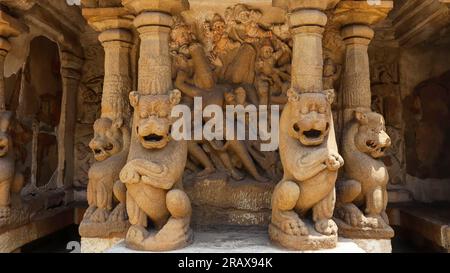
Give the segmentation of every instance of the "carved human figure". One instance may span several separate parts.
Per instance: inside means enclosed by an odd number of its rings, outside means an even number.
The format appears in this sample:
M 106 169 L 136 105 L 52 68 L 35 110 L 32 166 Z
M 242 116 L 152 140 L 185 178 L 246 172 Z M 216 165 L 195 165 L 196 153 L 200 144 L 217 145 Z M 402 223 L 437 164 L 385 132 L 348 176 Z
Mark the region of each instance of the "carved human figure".
M 389 225 L 388 217 L 385 212 L 388 200 L 386 188 L 389 178 L 388 171 L 384 164 L 380 159 L 391 144 L 391 140 L 386 132 L 385 124 L 383 116 L 377 113 L 364 110 L 356 110 L 354 118 L 348 126 L 344 134 L 342 149 L 343 156 L 346 162 L 345 171 L 348 179 L 337 182 L 337 208 L 335 214 L 339 221 L 340 233 L 342 228 L 342 235 L 350 237 L 380 237 L 389 238 L 393 236 L 393 232 Z
M 267 105 L 271 102 L 278 104 L 284 104 L 287 100 L 286 92 L 290 85 L 290 74 L 289 76 L 290 65 L 286 64 L 282 66 L 278 66 L 279 60 L 287 54 L 291 54 L 291 50 L 288 45 L 278 40 L 279 49 L 275 51 L 272 41 L 268 39 L 264 39 L 259 50 L 259 55 L 256 64 L 256 81 L 255 83 L 257 87 L 260 105 Z
M 192 212 L 190 200 L 183 190 L 182 178 L 186 163 L 188 150 L 186 141 L 173 141 L 170 136 L 170 128 L 172 121 L 170 117 L 171 109 L 180 102 L 182 92 L 175 90 L 168 95 L 143 95 L 136 92 L 130 92 L 130 101 L 135 110 L 134 115 L 133 132 L 128 162 L 120 173 L 120 179 L 127 187 L 127 210 L 131 226 L 126 237 L 127 246 L 133 249 L 155 251 L 165 251 L 184 247 L 192 241 L 193 234 L 189 226 Z M 149 220 L 156 229 L 156 233 L 151 233 L 147 230 Z
M 225 167 L 230 173 L 233 178 L 237 180 L 243 179 L 244 177 L 235 167 L 232 162 L 230 152 L 232 152 L 239 160 L 239 161 L 252 177 L 258 181 L 264 182 L 268 179 L 261 175 L 258 170 L 245 142 L 237 139 L 228 139 L 223 143 L 223 141 L 215 140 L 211 141 L 210 144 L 215 152 L 216 151 L 218 155 Z M 226 105 L 240 106 L 245 107 L 247 104 L 246 90 L 241 87 L 233 91 L 225 94 L 225 99 Z M 246 117 L 246 124 L 249 124 L 247 115 Z
M 123 222 L 127 220 L 126 209 L 125 210 L 126 189 L 119 179 L 120 170 L 125 165 L 129 151 L 130 139 L 130 133 L 128 129 L 121 119 L 114 120 L 104 117 L 97 120 L 94 124 L 94 137 L 89 144 L 89 146 L 93 152 L 96 162 L 92 164 L 88 174 L 89 179 L 87 191 L 87 198 L 89 207 L 86 211 L 80 226 L 80 234 L 85 237 L 99 237 L 108 236 L 112 233 L 117 232 L 123 232 L 128 226 Z
M 335 183 L 338 174 L 338 170 L 343 164 L 343 160 L 338 152 L 334 134 L 334 128 L 331 110 L 334 94 L 332 90 L 321 93 L 305 93 L 299 94 L 291 88 L 288 92 L 289 101 L 282 114 L 280 122 L 280 155 L 284 171 L 284 177 L 275 188 L 272 199 L 272 216 L 269 231 L 270 236 L 273 241 L 285 247 L 294 249 L 317 248 L 333 248 L 336 243 L 337 226 L 332 219 L 335 202 Z M 312 242 L 308 239 L 314 230 L 320 234 L 326 236 L 335 237 L 330 243 Z M 312 218 L 315 229 L 310 229 L 305 221 L 307 213 L 312 209 Z
M 24 182 L 24 178 L 22 174 L 17 171 L 13 144 L 10 132 L 10 127 L 13 116 L 12 112 L 4 111 L 0 113 L 0 224 L 6 223 L 11 215 L 11 194 L 15 193 L 19 193 L 23 186 Z

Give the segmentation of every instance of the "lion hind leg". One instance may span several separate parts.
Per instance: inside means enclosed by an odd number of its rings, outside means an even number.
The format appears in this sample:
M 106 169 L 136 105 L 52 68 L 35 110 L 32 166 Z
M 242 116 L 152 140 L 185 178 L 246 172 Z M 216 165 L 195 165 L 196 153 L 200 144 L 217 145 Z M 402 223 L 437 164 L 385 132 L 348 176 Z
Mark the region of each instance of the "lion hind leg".
M 306 235 L 309 233 L 305 223 L 303 223 L 294 209 L 300 196 L 300 187 L 295 183 L 290 181 L 286 181 L 278 184 L 275 189 L 272 198 L 272 216 L 271 223 L 275 226 L 280 229 L 285 233 L 289 235 Z
M 156 235 L 147 237 L 142 244 L 145 249 L 154 250 L 165 250 L 177 248 L 188 244 L 191 240 L 192 236 L 192 232 L 190 228 L 190 222 L 192 211 L 190 200 L 186 193 L 178 189 L 174 189 L 167 192 L 166 201 L 167 208 L 171 216 L 161 229 L 160 229 Z
M 384 209 L 386 205 L 384 200 L 387 199 L 387 195 L 382 187 L 378 186 L 368 192 L 366 198 L 366 207 L 365 211 L 370 224 L 374 228 L 384 228 L 387 224 L 384 218 L 388 218 L 384 214 Z
M 322 234 L 327 235 L 332 235 L 337 234 L 337 227 L 336 223 L 332 220 L 336 199 L 336 193 L 334 188 L 328 195 L 313 207 L 313 220 L 315 223 L 315 227 L 316 231 Z
M 144 212 L 138 205 L 132 196 L 127 192 L 126 197 L 126 204 L 128 216 L 130 221 L 131 225 L 136 226 L 147 227 L 148 222 L 147 220 L 147 216 Z

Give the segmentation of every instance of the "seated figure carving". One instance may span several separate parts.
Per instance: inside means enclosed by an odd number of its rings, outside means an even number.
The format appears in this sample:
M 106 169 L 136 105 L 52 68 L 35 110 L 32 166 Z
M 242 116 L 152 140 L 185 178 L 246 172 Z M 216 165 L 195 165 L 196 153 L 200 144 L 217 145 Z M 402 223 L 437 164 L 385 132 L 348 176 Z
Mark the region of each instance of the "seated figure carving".
M 24 178 L 22 174 L 18 172 L 15 160 L 14 149 L 10 131 L 11 124 L 13 116 L 12 112 L 4 111 L 0 113 L 0 226 L 8 224 L 10 219 L 12 216 L 11 200 L 12 194 L 20 192 L 23 187 L 24 182 Z
M 192 241 L 193 233 L 190 227 L 190 222 L 192 210 L 189 198 L 183 190 L 182 178 L 186 163 L 188 150 L 186 141 L 175 141 L 171 139 L 170 128 L 172 121 L 170 117 L 171 109 L 180 102 L 182 92 L 175 90 L 168 95 L 143 95 L 136 92 L 130 93 L 130 101 L 135 110 L 134 115 L 133 132 L 128 162 L 120 173 L 120 179 L 127 187 L 127 210 L 131 225 L 126 237 L 126 243 L 128 247 L 139 250 L 156 251 L 166 251 L 184 247 Z M 149 221 L 154 230 L 148 230 Z
M 386 189 L 389 179 L 387 168 L 380 159 L 391 144 L 391 138 L 387 135 L 383 116 L 377 113 L 358 109 L 355 112 L 354 120 L 350 122 L 344 136 L 342 150 L 344 159 L 346 160 L 345 172 L 348 179 L 337 182 L 337 206 L 335 215 L 339 228 L 339 233 L 346 237 L 355 238 L 391 238 L 394 234 L 385 211 L 387 206 L 388 198 Z
M 305 93 L 299 94 L 291 88 L 288 92 L 289 100 L 282 114 L 280 125 L 280 155 L 284 171 L 284 177 L 275 188 L 272 199 L 272 217 L 269 232 L 270 237 L 275 243 L 291 249 L 301 249 L 334 248 L 337 241 L 337 226 L 332 219 L 335 202 L 335 183 L 338 174 L 338 170 L 343 164 L 343 160 L 337 150 L 337 146 L 334 135 L 334 128 L 331 110 L 331 105 L 334 96 L 333 89 L 322 93 Z M 310 227 L 307 213 L 312 209 L 312 220 L 314 227 Z
M 125 165 L 128 155 L 130 140 L 130 133 L 128 128 L 123 123 L 122 119 L 118 119 L 114 121 L 107 117 L 103 117 L 94 122 L 94 137 L 89 144 L 89 146 L 93 152 L 96 161 L 91 167 L 88 174 L 89 180 L 87 192 L 87 196 L 89 207 L 84 215 L 83 219 L 79 229 L 81 237 L 108 237 L 115 234 L 121 234 L 125 232 L 129 226 L 125 207 L 126 189 L 119 179 L 119 175 L 121 168 Z

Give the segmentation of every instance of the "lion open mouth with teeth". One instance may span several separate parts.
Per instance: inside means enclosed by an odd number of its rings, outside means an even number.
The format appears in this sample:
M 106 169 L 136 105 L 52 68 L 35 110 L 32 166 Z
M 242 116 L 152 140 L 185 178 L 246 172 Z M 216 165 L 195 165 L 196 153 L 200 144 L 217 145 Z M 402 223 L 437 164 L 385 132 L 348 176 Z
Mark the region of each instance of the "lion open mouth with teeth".
M 120 129 L 116 127 L 110 119 L 106 118 L 99 118 L 94 124 L 94 137 L 89 145 L 94 154 L 96 161 L 103 161 L 107 159 L 121 151 L 122 145 L 120 141 L 122 138 L 122 133 Z
M 326 96 L 322 96 L 318 100 L 316 94 L 302 94 L 302 99 L 295 102 L 295 106 L 296 112 L 295 113 L 296 119 L 291 119 L 296 121 L 292 126 L 290 133 L 291 136 L 299 140 L 304 146 L 317 146 L 323 143 L 330 130 L 330 124 L 329 122 L 331 114 L 329 110 L 328 103 Z

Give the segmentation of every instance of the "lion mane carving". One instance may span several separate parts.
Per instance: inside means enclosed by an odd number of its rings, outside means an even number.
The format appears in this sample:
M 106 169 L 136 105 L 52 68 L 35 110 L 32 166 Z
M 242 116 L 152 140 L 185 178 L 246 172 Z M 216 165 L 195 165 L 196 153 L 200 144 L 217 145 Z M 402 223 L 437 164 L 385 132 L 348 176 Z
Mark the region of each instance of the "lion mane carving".
M 319 93 L 305 93 L 299 94 L 291 88 L 288 92 L 289 101 L 281 116 L 280 125 L 280 154 L 284 170 L 284 177 L 275 188 L 272 199 L 272 217 L 269 232 L 271 239 L 276 243 L 291 249 L 306 249 L 329 248 L 335 247 L 336 241 L 337 226 L 332 219 L 335 202 L 335 183 L 338 174 L 338 170 L 343 164 L 343 159 L 338 153 L 331 110 L 331 104 L 334 98 L 333 90 L 326 91 Z M 309 228 L 305 218 L 310 209 L 312 212 L 314 228 Z M 322 237 L 329 237 L 323 241 Z
M 354 238 L 390 238 L 394 236 L 393 231 L 389 226 L 389 221 L 385 212 L 388 200 L 386 188 L 389 180 L 388 170 L 380 159 L 391 144 L 391 140 L 386 132 L 385 124 L 383 116 L 377 113 L 359 109 L 355 111 L 355 119 L 349 124 L 344 136 L 342 149 L 344 158 L 346 162 L 345 172 L 348 179 L 337 182 L 337 199 L 336 220 L 338 224 L 340 233 L 344 236 Z
M 102 117 L 94 122 L 94 137 L 89 144 L 89 146 L 93 152 L 96 161 L 91 167 L 88 174 L 89 180 L 87 192 L 87 196 L 89 207 L 86 212 L 80 225 L 79 232 L 84 237 L 106 237 L 112 235 L 112 233 L 123 233 L 128 228 L 128 224 L 125 205 L 126 193 L 126 189 L 119 179 L 120 171 L 126 162 L 129 150 L 130 142 L 130 133 L 128 128 L 123 123 L 122 119 L 118 118 L 114 121 L 106 117 Z M 114 197 L 118 200 L 118 204 L 115 202 Z
M 182 178 L 186 163 L 188 150 L 186 141 L 175 141 L 171 139 L 170 132 L 172 121 L 170 117 L 171 109 L 180 102 L 181 92 L 177 90 L 172 90 L 169 95 L 143 95 L 136 92 L 130 93 L 130 101 L 135 110 L 132 139 L 128 161 L 120 174 L 121 181 L 127 186 L 127 211 L 132 225 L 127 233 L 126 240 L 127 246 L 134 249 L 153 251 L 166 251 L 181 248 L 191 243 L 193 234 L 189 226 L 192 212 L 190 200 L 183 190 Z M 157 232 L 149 232 L 147 228 L 149 219 Z

